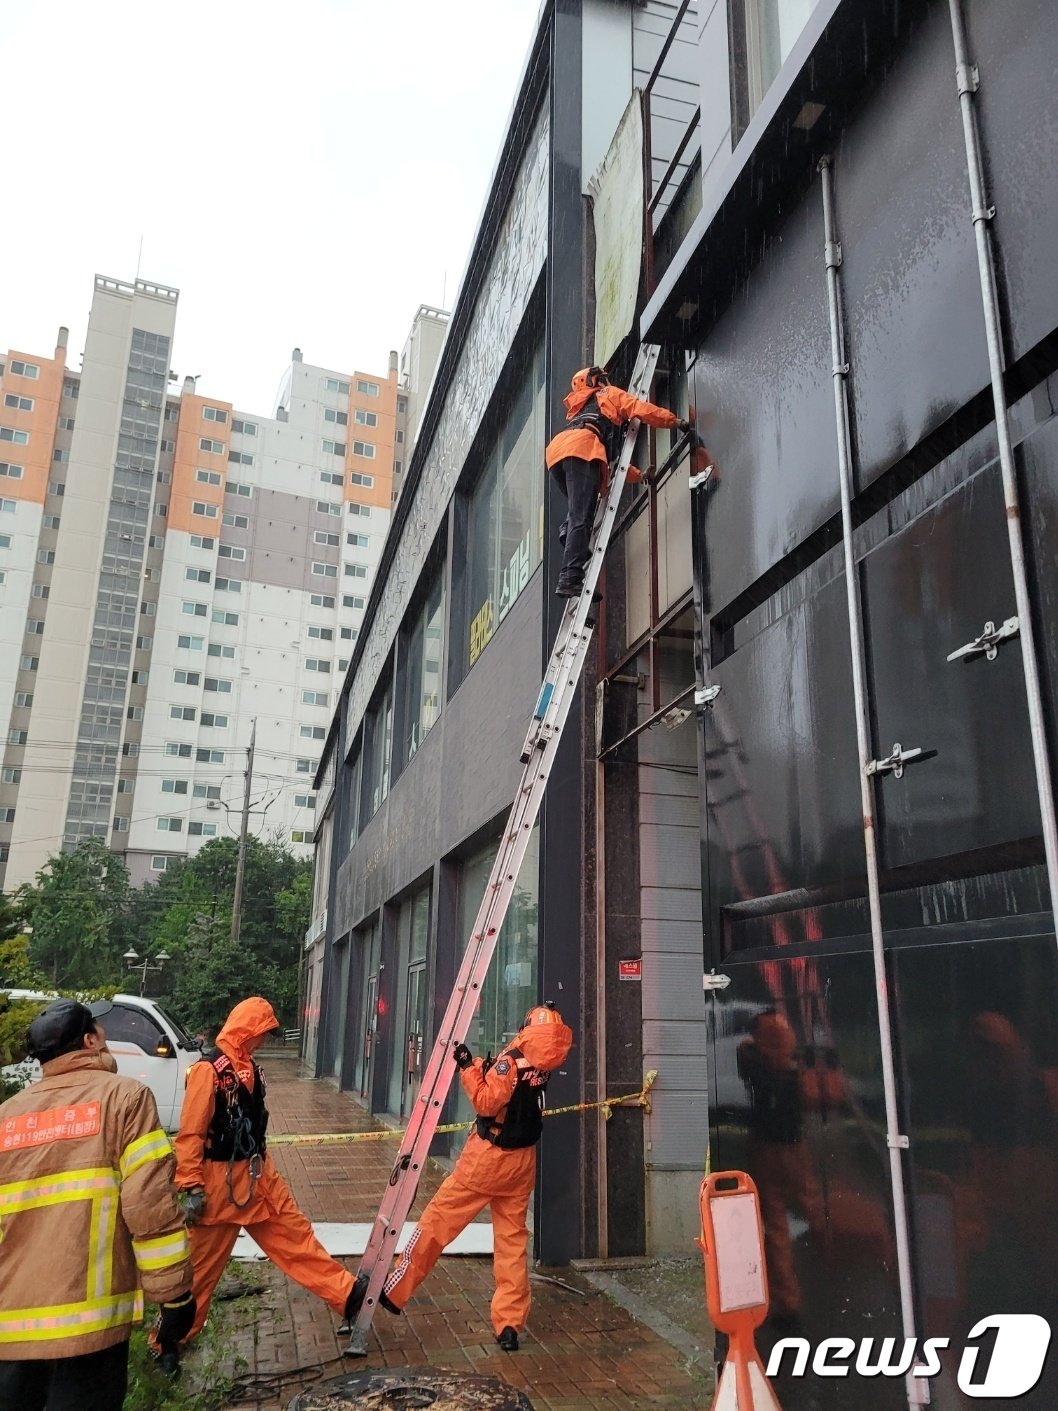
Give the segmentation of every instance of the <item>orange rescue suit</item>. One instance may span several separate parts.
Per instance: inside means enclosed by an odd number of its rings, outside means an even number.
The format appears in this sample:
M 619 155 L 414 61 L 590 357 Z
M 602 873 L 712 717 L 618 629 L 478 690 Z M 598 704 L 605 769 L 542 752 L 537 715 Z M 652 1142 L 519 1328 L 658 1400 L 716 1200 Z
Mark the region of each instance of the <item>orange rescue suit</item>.
M 426 1208 L 404 1252 L 385 1284 L 384 1294 L 396 1308 L 402 1308 L 450 1242 L 488 1205 L 493 1222 L 495 1293 L 491 1303 L 491 1320 L 497 1336 L 507 1327 L 524 1330 L 530 1306 L 527 1213 L 536 1173 L 536 1144 L 514 1149 L 499 1147 L 472 1131 L 453 1171 Z M 549 1014 L 549 1019 L 524 1027 L 486 1072 L 480 1057 L 460 1073 L 462 1085 L 479 1117 L 489 1119 L 492 1132 L 501 1128 L 517 1083 L 546 1077 L 565 1060 L 574 1040 L 571 1029 L 553 1012 L 535 1008 L 530 1015 Z
M 230 1162 L 207 1158 L 207 1139 L 214 1123 L 219 1077 L 216 1065 L 203 1059 L 189 1067 L 179 1132 L 175 1142 L 177 1161 L 176 1186 L 181 1190 L 204 1189 L 205 1205 L 202 1216 L 190 1229 L 196 1319 L 188 1338 L 195 1337 L 204 1325 L 212 1294 L 221 1276 L 241 1229 L 245 1226 L 269 1259 L 290 1277 L 326 1301 L 341 1315 L 354 1282 L 353 1275 L 325 1251 L 266 1151 L 261 1157 Z M 255 996 L 235 1006 L 217 1037 L 215 1046 L 229 1062 L 243 1088 L 251 1095 L 264 1077 L 245 1044 L 279 1027 L 274 1012 L 266 1000 Z M 255 1180 L 250 1168 L 260 1167 Z
M 645 425 L 660 429 L 670 429 L 679 426 L 680 420 L 673 412 L 637 398 L 620 388 L 607 384 L 594 388 L 583 386 L 571 391 L 564 400 L 567 411 L 567 420 L 571 420 L 581 412 L 593 395 L 604 417 L 618 427 L 636 417 Z M 589 462 L 600 462 L 600 493 L 605 493 L 608 477 L 607 454 L 602 442 L 592 429 L 584 427 L 561 431 L 552 438 L 545 450 L 545 463 L 549 471 L 564 458 L 573 457 Z M 630 467 L 628 477 L 629 483 L 635 483 L 642 478 L 636 467 Z

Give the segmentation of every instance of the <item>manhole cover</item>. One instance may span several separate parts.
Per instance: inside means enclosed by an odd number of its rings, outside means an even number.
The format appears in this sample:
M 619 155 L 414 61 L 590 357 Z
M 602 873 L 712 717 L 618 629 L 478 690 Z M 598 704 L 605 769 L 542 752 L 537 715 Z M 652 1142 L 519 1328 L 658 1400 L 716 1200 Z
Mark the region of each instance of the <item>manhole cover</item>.
M 526 1396 L 498 1378 L 460 1375 L 426 1367 L 351 1373 L 316 1385 L 294 1397 L 287 1411 L 348 1411 L 351 1406 L 359 1411 L 534 1411 Z

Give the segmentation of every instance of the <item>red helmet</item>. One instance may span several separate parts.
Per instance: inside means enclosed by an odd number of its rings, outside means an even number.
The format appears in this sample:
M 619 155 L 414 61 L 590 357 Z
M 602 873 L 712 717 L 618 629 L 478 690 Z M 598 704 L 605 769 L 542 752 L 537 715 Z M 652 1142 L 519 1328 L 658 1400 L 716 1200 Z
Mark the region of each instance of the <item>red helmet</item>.
M 585 389 L 591 389 L 609 384 L 606 369 L 594 365 L 590 367 L 582 369 L 575 373 L 571 381 L 572 390 L 576 392 Z
M 524 1017 L 521 1028 L 549 1024 L 562 1024 L 563 1021 L 553 1002 L 548 1001 L 541 1005 L 531 1008 Z

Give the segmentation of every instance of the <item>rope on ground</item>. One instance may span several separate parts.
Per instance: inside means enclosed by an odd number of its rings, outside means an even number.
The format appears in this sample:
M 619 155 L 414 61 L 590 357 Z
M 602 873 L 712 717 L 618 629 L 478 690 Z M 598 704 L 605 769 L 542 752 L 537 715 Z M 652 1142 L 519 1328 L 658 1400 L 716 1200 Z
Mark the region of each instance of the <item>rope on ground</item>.
M 598 1101 L 545 1109 L 542 1115 L 546 1118 L 573 1113 L 600 1110 L 605 1120 L 609 1121 L 614 1107 L 620 1106 L 638 1107 L 648 1113 L 652 1110 L 649 1093 L 658 1076 L 658 1070 L 652 1069 L 646 1073 L 642 1087 L 638 1092 L 606 1098 Z M 357 1142 L 372 1142 L 401 1139 L 406 1135 L 406 1129 L 402 1127 L 378 1131 L 268 1135 L 268 1147 Z M 471 1122 L 442 1124 L 436 1128 L 436 1135 L 468 1131 L 475 1125 Z
M 236 1405 L 248 1402 L 260 1403 L 274 1401 L 292 1392 L 304 1389 L 305 1385 L 319 1380 L 327 1369 L 324 1364 L 311 1364 L 269 1373 L 250 1373 L 234 1378 L 230 1384 L 227 1404 Z

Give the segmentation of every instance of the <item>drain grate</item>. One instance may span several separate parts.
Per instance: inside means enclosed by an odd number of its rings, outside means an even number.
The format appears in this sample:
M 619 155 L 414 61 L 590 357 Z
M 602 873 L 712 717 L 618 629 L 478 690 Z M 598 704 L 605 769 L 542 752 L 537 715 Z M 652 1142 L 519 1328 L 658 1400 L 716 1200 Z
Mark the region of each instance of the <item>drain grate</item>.
M 462 1375 L 426 1367 L 402 1369 L 385 1369 L 347 1374 L 315 1385 L 296 1396 L 289 1404 L 288 1411 L 403 1411 L 493 1411 L 533 1411 L 532 1404 L 525 1395 L 498 1378 Z

